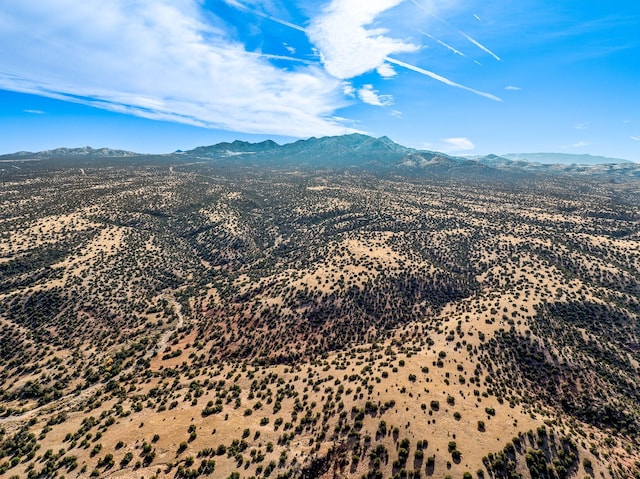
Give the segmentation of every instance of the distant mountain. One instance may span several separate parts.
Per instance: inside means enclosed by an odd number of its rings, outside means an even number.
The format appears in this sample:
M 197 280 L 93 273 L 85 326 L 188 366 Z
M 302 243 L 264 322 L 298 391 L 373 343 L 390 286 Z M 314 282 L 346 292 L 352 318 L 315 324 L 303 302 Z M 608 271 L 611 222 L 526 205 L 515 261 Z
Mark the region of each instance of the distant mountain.
M 629 160 L 584 154 L 550 153 L 512 153 L 500 156 L 509 160 L 535 162 L 545 164 L 568 164 L 585 165 L 608 164 L 631 163 Z
M 640 179 L 640 164 L 620 159 L 618 163 L 612 161 L 606 162 L 589 164 L 573 162 L 567 163 L 548 163 L 536 162 L 517 158 L 511 159 L 506 156 L 488 155 L 481 157 L 477 157 L 472 160 L 505 173 L 525 175 L 534 175 L 584 177 L 591 177 L 618 182 L 630 179 Z M 597 157 L 589 155 L 567 155 L 565 156 L 580 158 L 587 157 L 593 159 L 606 157 Z M 550 157 L 555 154 L 542 154 Z M 607 160 L 616 160 L 610 158 Z
M 108 148 L 103 148 L 95 149 L 86 145 L 86 147 L 76 148 L 60 148 L 38 152 L 21 151 L 10 155 L 2 155 L 0 158 L 48 158 L 77 156 L 84 157 L 118 157 L 139 156 L 139 153 L 123 150 L 116 150 Z
M 529 171 L 541 171 L 551 165 L 520 159 L 510 159 L 504 156 L 499 156 L 494 154 L 490 154 L 485 156 L 471 157 L 469 159 L 484 165 L 502 169 L 515 169 Z

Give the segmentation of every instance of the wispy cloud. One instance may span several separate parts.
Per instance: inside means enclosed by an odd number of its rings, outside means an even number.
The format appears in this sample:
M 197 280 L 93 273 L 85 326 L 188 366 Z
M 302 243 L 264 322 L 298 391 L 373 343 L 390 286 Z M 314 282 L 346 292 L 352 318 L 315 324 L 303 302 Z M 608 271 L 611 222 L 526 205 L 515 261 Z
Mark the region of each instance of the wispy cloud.
M 521 88 L 516 86 L 510 85 L 505 87 L 505 90 L 512 91 L 520 91 L 521 89 Z
M 447 138 L 442 140 L 443 144 L 442 151 L 444 152 L 448 152 L 469 151 L 475 149 L 475 146 L 471 140 L 465 137 L 455 137 L 451 138 Z
M 370 105 L 375 106 L 389 106 L 393 104 L 393 97 L 390 95 L 381 95 L 375 90 L 371 84 L 365 84 L 362 88 L 358 90 L 358 95 L 363 102 Z
M 20 49 L 0 49 L 0 88 L 58 98 L 143 117 L 246 132 L 302 136 L 345 133 L 353 130 L 334 117 L 335 111 L 345 105 L 340 82 L 315 65 L 305 65 L 290 71 L 277 68 L 269 61 L 272 56 L 247 52 L 243 44 L 231 39 L 219 21 L 212 21 L 210 15 L 203 12 L 200 0 L 142 0 L 135 2 L 120 0 L 86 0 L 80 3 L 70 0 L 43 0 L 39 2 L 11 2 L 4 6 L 0 21 L 0 44 L 13 44 L 20 38 Z
M 369 83 L 358 89 L 345 81 L 374 71 L 384 79 L 395 79 L 397 66 L 424 75 L 443 83 L 497 101 L 502 101 L 494 95 L 473 89 L 431 71 L 397 59 L 396 55 L 417 52 L 421 46 L 391 33 L 384 25 L 399 31 L 397 18 L 387 14 L 405 0 L 331 0 L 302 26 L 283 16 L 270 0 L 222 0 L 229 6 L 258 17 L 291 29 L 291 37 L 279 39 L 274 52 L 250 51 L 237 27 L 228 23 L 229 18 L 221 18 L 201 0 L 84 0 L 42 0 L 38 2 L 10 2 L 0 12 L 0 45 L 20 43 L 20 49 L 0 49 L 0 89 L 30 93 L 142 117 L 242 132 L 292 136 L 329 135 L 354 132 L 353 122 L 335 114 L 356 99 L 373 106 L 387 106 L 393 103 L 391 95 L 381 95 Z M 466 56 L 451 45 L 434 38 L 437 42 L 457 55 Z M 309 48 L 315 56 L 299 54 Z
M 587 130 L 589 126 L 590 123 L 588 122 L 582 122 L 584 123 L 579 123 L 575 125 L 574 124 L 574 129 L 581 130 Z
M 381 67 L 388 55 L 405 52 L 414 52 L 420 47 L 404 40 L 387 36 L 387 30 L 380 28 L 369 28 L 379 15 L 400 4 L 404 0 L 379 0 L 364 2 L 360 0 L 332 0 L 320 16 L 314 19 L 306 31 L 309 38 L 321 53 L 322 62 L 327 72 L 337 78 L 342 79 L 352 78 Z
M 630 136 L 630 140 L 631 138 L 632 140 L 640 142 L 640 137 L 638 136 Z
M 40 115 L 45 114 L 45 112 L 41 110 L 33 109 L 24 109 L 26 110 L 22 110 L 26 113 Z
M 587 146 L 591 146 L 589 142 L 581 141 L 575 143 L 561 146 L 560 148 L 563 149 L 571 149 L 582 148 Z

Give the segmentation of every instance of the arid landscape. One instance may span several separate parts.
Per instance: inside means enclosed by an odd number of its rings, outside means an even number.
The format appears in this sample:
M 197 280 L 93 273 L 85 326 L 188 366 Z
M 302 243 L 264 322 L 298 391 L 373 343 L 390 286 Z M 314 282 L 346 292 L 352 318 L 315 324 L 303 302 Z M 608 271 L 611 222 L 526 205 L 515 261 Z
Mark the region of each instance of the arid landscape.
M 285 151 L 270 144 L 228 144 L 164 156 L 133 155 L 126 152 L 25 154 L 3 157 L 0 170 L 0 477 L 211 478 L 640 478 L 640 183 L 637 165 L 547 167 L 493 157 L 471 161 L 403 149 L 386 139 L 368 140 L 353 136 L 330 140 L 335 157 L 325 163 L 308 153 L 315 143 L 295 144 Z

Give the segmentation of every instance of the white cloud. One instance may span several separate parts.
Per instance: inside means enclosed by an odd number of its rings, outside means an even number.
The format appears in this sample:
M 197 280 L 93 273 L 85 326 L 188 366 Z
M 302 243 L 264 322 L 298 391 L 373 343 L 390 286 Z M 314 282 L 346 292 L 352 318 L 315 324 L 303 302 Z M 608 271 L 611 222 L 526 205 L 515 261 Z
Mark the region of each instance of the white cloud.
M 338 134 L 354 131 L 332 116 L 344 103 L 341 83 L 318 67 L 305 65 L 287 71 L 276 68 L 264 56 L 246 51 L 243 45 L 230 39 L 222 28 L 223 22 L 204 14 L 200 0 L 141 0 L 134 2 L 123 0 L 42 0 L 38 2 L 8 2 L 0 12 L 0 45 L 20 44 L 20 48 L 0 50 L 0 88 L 78 102 L 106 109 L 144 117 L 236 131 L 297 136 Z
M 40 115 L 45 114 L 45 112 L 41 110 L 29 109 L 24 109 L 26 110 L 22 110 L 26 113 Z
M 510 85 L 506 87 L 505 86 L 505 90 L 514 91 L 519 91 L 522 89 L 519 87 Z
M 640 137 L 634 136 L 630 136 L 630 140 L 631 138 L 632 140 L 640 142 Z
M 475 146 L 472 141 L 465 137 L 454 137 L 452 138 L 447 138 L 442 140 L 444 144 L 442 148 L 441 148 L 443 152 L 448 152 L 467 151 L 475 149 Z
M 365 28 L 373 23 L 379 15 L 403 2 L 403 0 L 332 0 L 320 16 L 316 17 L 306 31 L 309 38 L 320 51 L 323 64 L 327 72 L 337 78 L 342 79 L 352 78 L 383 66 L 387 56 L 396 53 L 417 51 L 418 46 L 404 41 L 386 36 L 387 30 L 380 28 Z
M 494 95 L 470 88 L 435 73 L 384 55 L 385 52 L 405 52 L 420 49 L 416 45 L 385 37 L 386 29 L 378 29 L 368 30 L 363 27 L 372 23 L 379 15 L 403 2 L 405 0 L 378 0 L 370 1 L 364 6 L 361 0 L 332 0 L 331 4 L 322 11 L 324 12 L 313 20 L 311 27 L 307 29 L 249 7 L 235 0 L 225 0 L 225 2 L 296 30 L 303 31 L 318 48 L 312 47 L 313 53 L 320 58 L 327 72 L 341 79 L 353 78 L 374 69 L 384 78 L 390 78 L 397 75 L 391 64 L 403 67 L 430 77 L 445 84 L 466 90 L 496 101 L 503 101 Z M 470 41 L 499 60 L 500 58 L 463 32 L 455 30 Z M 426 7 L 413 0 L 411 1 L 421 9 L 428 12 Z M 461 55 L 465 55 L 446 44 L 442 44 Z M 443 20 L 431 13 L 436 18 L 447 25 Z
M 379 66 L 378 66 L 376 70 L 379 75 L 384 78 L 391 78 L 396 77 L 397 73 L 393 67 L 390 64 L 386 62 Z
M 378 90 L 374 90 L 372 85 L 368 84 L 358 90 L 358 95 L 363 102 L 370 105 L 377 106 L 388 106 L 393 104 L 393 99 L 391 95 L 379 95 L 377 91 Z
M 350 82 L 343 82 L 342 89 L 343 92 L 345 96 L 354 97 L 356 96 L 356 90 Z

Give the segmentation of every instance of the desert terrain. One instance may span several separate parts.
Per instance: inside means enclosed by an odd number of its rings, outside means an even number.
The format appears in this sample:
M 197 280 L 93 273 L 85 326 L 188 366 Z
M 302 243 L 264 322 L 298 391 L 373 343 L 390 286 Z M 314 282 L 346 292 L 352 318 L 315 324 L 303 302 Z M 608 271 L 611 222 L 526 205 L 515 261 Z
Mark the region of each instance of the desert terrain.
M 328 168 L 231 167 L 201 162 L 163 163 L 155 165 L 106 164 L 3 168 L 0 200 L 0 477 L 199 478 L 640 478 L 640 182 L 609 182 L 600 178 L 540 176 L 529 179 L 447 178 Z

